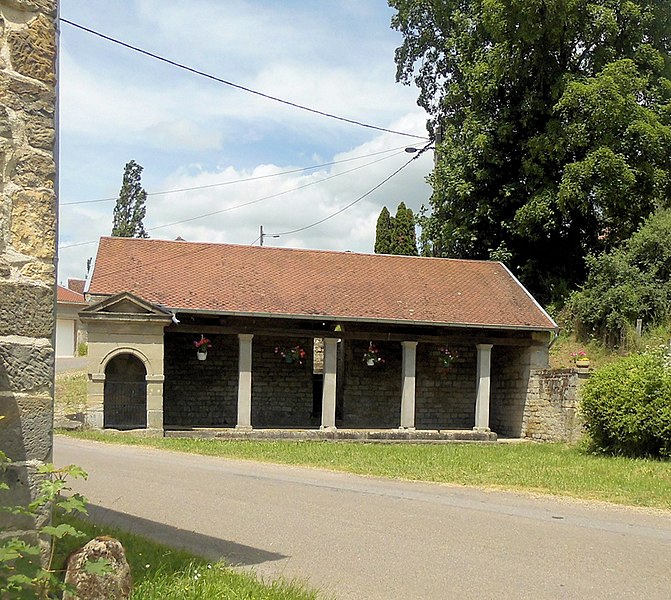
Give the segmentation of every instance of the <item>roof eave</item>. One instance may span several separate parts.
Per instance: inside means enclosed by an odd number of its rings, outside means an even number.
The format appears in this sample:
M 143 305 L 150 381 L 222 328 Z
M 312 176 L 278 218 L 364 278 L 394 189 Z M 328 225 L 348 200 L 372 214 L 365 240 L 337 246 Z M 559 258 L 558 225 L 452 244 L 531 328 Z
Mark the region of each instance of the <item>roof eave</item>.
M 283 313 L 231 311 L 184 308 L 170 308 L 177 313 L 199 314 L 217 316 L 277 318 L 309 320 L 321 320 L 372 323 L 399 325 L 437 326 L 442 327 L 504 330 L 508 331 L 517 330 L 536 332 L 549 332 L 554 331 L 556 327 L 546 327 L 533 325 L 491 324 L 456 322 L 424 321 L 408 319 L 391 319 L 325 314 L 299 314 Z

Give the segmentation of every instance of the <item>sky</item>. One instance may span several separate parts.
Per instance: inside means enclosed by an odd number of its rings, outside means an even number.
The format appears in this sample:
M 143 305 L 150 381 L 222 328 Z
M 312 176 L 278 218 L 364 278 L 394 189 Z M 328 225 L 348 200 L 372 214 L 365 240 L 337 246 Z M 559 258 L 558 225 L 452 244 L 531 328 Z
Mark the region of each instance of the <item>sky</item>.
M 372 253 L 376 220 L 383 205 L 393 214 L 401 201 L 416 211 L 428 203 L 430 188 L 426 182 L 434 158 L 430 150 L 414 158 L 404 148 L 426 146 L 426 113 L 416 105 L 418 89 L 395 82 L 394 50 L 403 42 L 400 34 L 389 27 L 393 12 L 383 0 L 285 0 L 278 2 L 255 0 L 60 0 L 60 17 L 140 49 L 240 86 L 354 121 L 420 137 L 414 138 L 329 118 L 264 98 L 152 58 L 61 22 L 59 44 L 59 282 L 85 277 L 87 259 L 95 256 L 99 237 L 111 234 L 113 211 L 127 161 L 134 160 L 143 167 L 142 184 L 148 194 L 144 225 L 151 238 L 258 245 L 260 225 L 268 235 L 263 245 Z

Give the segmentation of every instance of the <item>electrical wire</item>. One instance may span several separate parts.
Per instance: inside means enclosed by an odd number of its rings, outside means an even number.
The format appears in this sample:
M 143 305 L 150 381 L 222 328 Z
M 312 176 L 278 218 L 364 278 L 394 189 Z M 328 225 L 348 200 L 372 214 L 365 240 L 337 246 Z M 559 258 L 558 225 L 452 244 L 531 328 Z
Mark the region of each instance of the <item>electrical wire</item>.
M 263 234 L 268 236 L 279 237 L 307 230 L 325 222 L 347 210 L 371 194 L 399 173 L 420 156 L 428 147 L 428 146 L 418 152 L 410 159 L 378 184 L 349 204 L 335 212 L 311 224 L 292 230 L 284 232 Z
M 298 168 L 281 172 L 233 180 L 212 184 L 152 192 L 147 192 L 146 196 L 164 195 L 181 192 L 212 188 L 254 181 L 307 171 L 368 158 L 401 150 L 405 146 L 401 146 L 368 154 L 311 166 Z M 118 196 L 105 198 L 59 203 L 59 206 L 64 206 L 89 204 L 113 201 L 118 200 Z
M 315 114 L 373 130 L 424 140 L 428 140 L 428 137 L 398 131 L 369 124 L 305 106 L 246 87 L 177 62 L 119 40 L 64 18 L 60 17 L 60 21 L 108 41 L 170 65 L 248 93 L 289 106 Z
M 252 200 L 233 206 L 173 222 L 152 227 L 145 230 L 148 232 L 212 216 L 254 204 L 284 195 L 339 177 L 392 158 L 404 152 L 396 152 L 396 153 L 353 168 L 294 188 Z M 59 250 L 88 245 L 97 243 L 98 239 L 89 241 L 59 246 Z M 417 157 L 415 156 L 411 160 Z

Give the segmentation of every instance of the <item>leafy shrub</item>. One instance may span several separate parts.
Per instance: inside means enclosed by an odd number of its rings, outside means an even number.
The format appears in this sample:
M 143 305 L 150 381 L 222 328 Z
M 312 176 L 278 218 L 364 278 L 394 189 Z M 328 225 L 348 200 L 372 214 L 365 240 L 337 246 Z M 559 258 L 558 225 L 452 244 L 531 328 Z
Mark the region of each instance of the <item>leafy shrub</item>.
M 660 210 L 649 218 L 643 225 L 622 247 L 601 255 L 587 257 L 588 276 L 583 288 L 571 295 L 565 309 L 565 314 L 580 337 L 597 337 L 611 347 L 622 342 L 623 336 L 639 317 L 648 325 L 652 326 L 664 323 L 671 314 L 671 221 L 671 210 Z
M 581 410 L 587 431 L 595 449 L 604 452 L 629 456 L 671 457 L 671 370 L 667 365 L 663 354 L 659 352 L 628 356 L 601 368 L 585 383 L 581 396 Z

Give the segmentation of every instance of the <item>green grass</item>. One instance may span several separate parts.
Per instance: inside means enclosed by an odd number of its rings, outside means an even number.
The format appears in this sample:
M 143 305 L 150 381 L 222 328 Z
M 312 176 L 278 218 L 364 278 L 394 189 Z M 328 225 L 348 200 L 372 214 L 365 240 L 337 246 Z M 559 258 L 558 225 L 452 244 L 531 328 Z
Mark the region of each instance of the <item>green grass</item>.
M 557 495 L 629 505 L 671 510 L 671 462 L 598 456 L 581 452 L 578 447 L 562 444 L 519 443 L 486 445 L 470 444 L 375 444 L 308 441 L 236 441 L 166 438 L 145 438 L 101 432 L 85 431 L 67 434 L 76 438 L 123 444 L 144 446 L 203 455 L 316 467 L 365 475 Z
M 300 583 L 281 580 L 263 582 L 248 572 L 234 570 L 221 563 L 213 563 L 184 551 L 174 549 L 124 531 L 104 526 L 97 526 L 87 521 L 69 516 L 59 516 L 58 521 L 68 523 L 86 535 L 82 538 L 65 538 L 58 543 L 55 564 L 58 568 L 65 563 L 67 555 L 87 541 L 99 535 L 109 535 L 119 540 L 124 547 L 133 577 L 133 591 L 130 600 L 200 600 L 212 598 L 270 600 L 315 600 L 321 596 Z
M 75 413 L 83 411 L 86 404 L 87 384 L 87 374 L 83 372 L 65 372 L 57 375 L 55 379 L 55 388 L 54 395 L 57 406 L 63 414 Z

